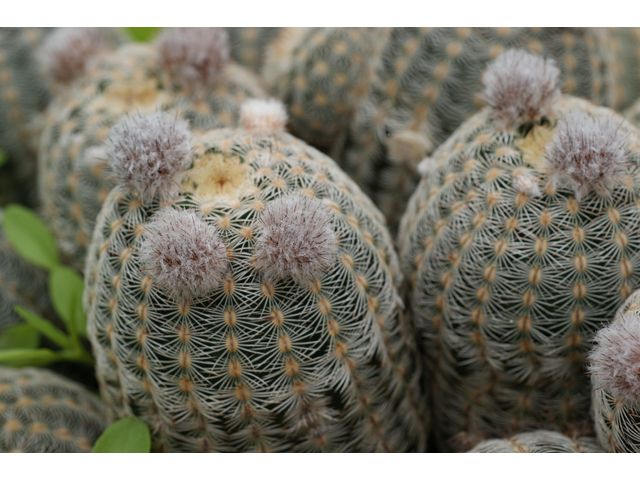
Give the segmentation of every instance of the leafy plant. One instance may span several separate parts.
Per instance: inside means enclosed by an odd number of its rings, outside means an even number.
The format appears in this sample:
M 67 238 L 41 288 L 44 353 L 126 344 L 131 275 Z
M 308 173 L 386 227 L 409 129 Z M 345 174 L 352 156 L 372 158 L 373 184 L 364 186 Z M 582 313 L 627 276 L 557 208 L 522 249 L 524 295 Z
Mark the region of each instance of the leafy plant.
M 0 363 L 12 366 L 41 366 L 61 361 L 71 361 L 93 365 L 93 359 L 82 343 L 82 339 L 86 338 L 86 318 L 82 306 L 82 299 L 84 284 L 82 277 L 75 271 L 61 264 L 53 236 L 37 215 L 29 209 L 19 205 L 9 205 L 4 212 L 2 228 L 12 248 L 27 261 L 49 271 L 48 289 L 55 312 L 65 324 L 66 332 L 57 327 L 50 321 L 31 311 L 19 306 L 14 309 L 25 320 L 25 324 L 18 325 L 4 330 L 0 336 Z M 61 349 L 57 350 L 38 348 L 40 336 L 46 337 Z
M 139 418 L 131 417 L 127 417 L 116 422 L 106 429 L 96 442 L 91 453 L 149 453 L 151 445 L 150 432 L 146 423 Z

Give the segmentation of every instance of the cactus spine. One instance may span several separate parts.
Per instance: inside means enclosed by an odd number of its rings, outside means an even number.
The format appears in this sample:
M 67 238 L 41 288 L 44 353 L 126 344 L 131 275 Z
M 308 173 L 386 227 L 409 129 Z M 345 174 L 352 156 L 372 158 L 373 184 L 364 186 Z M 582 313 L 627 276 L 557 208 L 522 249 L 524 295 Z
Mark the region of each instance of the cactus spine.
M 170 192 L 163 188 L 134 190 L 124 178 L 108 197 L 99 216 L 87 259 L 85 301 L 88 314 L 88 331 L 97 359 L 97 373 L 103 395 L 114 417 L 135 414 L 154 427 L 154 447 L 163 451 L 365 451 L 425 449 L 427 426 L 413 340 L 402 316 L 394 282 L 398 279 L 397 258 L 379 212 L 332 160 L 282 130 L 287 119 L 281 103 L 252 101 L 242 106 L 242 128 L 225 128 L 192 135 L 192 157 L 180 147 L 165 153 L 178 177 L 179 191 Z M 113 154 L 109 161 L 140 165 L 157 148 L 153 125 L 165 125 L 165 120 L 153 117 L 127 121 L 113 133 L 113 145 L 128 145 L 127 137 L 138 138 L 139 154 L 126 158 Z M 177 124 L 168 135 L 170 145 L 182 145 L 189 134 Z
M 95 396 L 78 384 L 47 370 L 34 368 L 14 369 L 0 367 L 0 452 L 49 453 L 76 453 L 89 452 L 97 438 L 108 425 L 105 407 Z
M 568 437 L 558 432 L 540 430 L 534 432 L 522 433 L 507 439 L 495 439 L 483 441 L 467 453 L 601 453 L 602 451 L 598 445 L 596 439 L 591 437 L 585 437 L 574 439 Z
M 640 235 L 635 225 L 640 219 L 637 203 L 640 192 L 638 131 L 612 111 L 573 97 L 559 95 L 557 69 L 552 60 L 544 60 L 521 51 L 509 51 L 496 60 L 485 76 L 488 106 L 465 122 L 434 154 L 403 218 L 399 240 L 402 269 L 409 281 L 408 294 L 416 324 L 423 337 L 434 399 L 437 442 L 446 449 L 446 442 L 462 432 L 483 438 L 531 428 L 589 431 L 578 422 L 588 416 L 590 387 L 583 369 L 590 336 L 640 284 L 640 273 L 635 251 Z

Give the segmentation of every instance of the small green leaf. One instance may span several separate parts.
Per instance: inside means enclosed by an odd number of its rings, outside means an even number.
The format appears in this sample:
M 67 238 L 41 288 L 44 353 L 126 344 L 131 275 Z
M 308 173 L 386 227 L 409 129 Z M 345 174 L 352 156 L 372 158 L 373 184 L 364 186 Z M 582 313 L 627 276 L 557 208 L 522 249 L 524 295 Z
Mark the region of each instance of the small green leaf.
M 0 168 L 7 163 L 8 159 L 8 156 L 4 151 L 0 150 Z
M 40 337 L 38 332 L 35 328 L 28 324 L 20 324 L 12 326 L 0 331 L 0 350 L 9 349 L 30 349 L 37 348 L 40 341 Z
M 15 306 L 15 310 L 25 321 L 39 332 L 47 337 L 61 347 L 67 349 L 73 349 L 74 346 L 70 339 L 59 329 L 47 320 L 34 313 L 19 306 Z
M 96 442 L 92 451 L 94 453 L 149 453 L 151 445 L 150 432 L 146 423 L 139 418 L 131 417 L 126 417 L 114 423 L 105 430 Z
M 48 280 L 49 294 L 56 312 L 69 326 L 71 322 L 80 336 L 86 336 L 86 317 L 83 312 L 82 303 L 82 299 L 84 287 L 84 282 L 81 276 L 73 269 L 63 266 L 57 266 L 52 270 Z
M 52 235 L 39 217 L 31 210 L 22 206 L 13 204 L 5 207 L 3 221 L 3 230 L 9 242 L 15 251 L 31 263 L 49 270 L 60 263 L 54 239 Z
M 49 363 L 58 359 L 58 355 L 53 351 L 46 349 L 9 349 L 5 350 L 0 350 L 0 363 L 22 361 L 21 365 L 43 365 Z
M 132 39 L 137 42 L 149 42 L 158 34 L 162 27 L 124 27 Z

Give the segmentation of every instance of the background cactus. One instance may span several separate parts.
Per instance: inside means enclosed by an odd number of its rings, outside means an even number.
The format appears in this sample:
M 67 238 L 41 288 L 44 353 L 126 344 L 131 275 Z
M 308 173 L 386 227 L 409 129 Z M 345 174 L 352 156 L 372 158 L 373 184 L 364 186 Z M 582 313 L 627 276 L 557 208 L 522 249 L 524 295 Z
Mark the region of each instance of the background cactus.
M 255 77 L 251 73 L 228 61 L 227 37 L 221 29 L 172 29 L 163 31 L 155 44 L 127 44 L 110 54 L 102 56 L 86 75 L 73 85 L 73 95 L 53 103 L 49 109 L 39 155 L 40 173 L 39 182 L 46 218 L 58 241 L 60 250 L 74 266 L 81 270 L 97 214 L 112 185 L 106 167 L 105 140 L 110 127 L 121 117 L 131 112 L 147 113 L 169 109 L 189 120 L 195 129 L 233 125 L 237 119 L 240 103 L 246 98 L 264 94 Z
M 113 130 L 113 145 L 129 145 L 129 138 L 137 138 L 138 152 L 132 157 L 110 154 L 112 164 L 143 166 L 154 154 L 158 133 L 173 147 L 162 154 L 177 176 L 162 181 L 162 173 L 149 178 L 146 188 L 136 191 L 126 177 L 110 194 L 101 211 L 89 251 L 85 276 L 89 334 L 97 359 L 97 373 L 103 395 L 114 418 L 134 414 L 153 426 L 155 449 L 174 451 L 363 451 L 424 449 L 428 424 L 412 335 L 402 315 L 394 281 L 398 279 L 397 258 L 379 212 L 332 160 L 282 130 L 287 117 L 279 102 L 253 102 L 243 105 L 242 128 L 213 130 L 193 136 L 191 158 L 182 147 L 188 135 L 180 121 L 172 127 L 161 117 L 129 119 Z M 179 192 L 167 190 L 178 181 Z
M 349 139 L 341 165 L 371 197 L 387 217 L 390 227 L 395 230 L 408 199 L 419 181 L 417 164 L 447 138 L 470 115 L 483 105 L 481 77 L 487 63 L 508 48 L 520 48 L 558 60 L 564 92 L 585 97 L 599 103 L 616 106 L 615 90 L 618 84 L 614 68 L 615 56 L 609 48 L 608 31 L 601 29 L 557 28 L 395 28 L 390 32 L 367 97 L 359 106 L 350 128 Z
M 484 439 L 532 428 L 560 429 L 584 436 L 591 428 L 581 422 L 588 417 L 590 386 L 583 369 L 589 338 L 640 283 L 639 259 L 635 252 L 640 241 L 638 200 L 640 192 L 638 131 L 613 111 L 570 96 L 560 96 L 551 73 L 558 72 L 552 61 L 514 50 L 498 58 L 485 76 L 489 106 L 470 118 L 424 163 L 425 173 L 403 219 L 400 236 L 400 255 L 414 319 L 424 341 L 434 400 L 435 433 L 441 448 L 461 431 Z
M 0 367 L 0 452 L 23 452 L 28 453 L 69 452 L 78 453 L 90 451 L 96 439 L 108 425 L 105 414 L 105 408 L 99 399 L 79 385 L 47 370 L 34 368 L 14 369 Z
M 226 30 L 229 36 L 230 48 L 231 57 L 239 64 L 249 69 L 257 74 L 261 71 L 264 63 L 265 53 L 270 44 L 278 35 L 284 29 L 276 27 L 227 27 Z
M 640 291 L 636 291 L 627 300 L 617 313 L 613 323 L 599 331 L 595 338 L 596 346 L 590 356 L 590 371 L 592 383 L 592 413 L 595 423 L 596 434 L 601 447 L 610 452 L 640 452 Z
M 620 80 L 619 91 L 617 95 L 617 108 L 627 108 L 640 97 L 640 28 L 636 27 L 630 28 L 618 27 L 609 29 L 610 49 L 615 53 L 616 61 L 615 63 L 616 73 Z
M 518 434 L 507 440 L 501 439 L 497 439 L 487 440 L 479 444 L 467 453 L 602 453 L 595 438 L 585 437 L 574 439 L 568 437 L 558 432 L 540 430 L 538 431 Z
M 51 317 L 53 312 L 47 289 L 47 275 L 45 271 L 29 263 L 18 255 L 12 248 L 3 233 L 2 228 L 3 212 L 0 208 L 0 331 L 5 327 L 22 322 L 21 318 L 14 310 L 16 305 L 22 306 L 45 317 Z
M 312 145 L 325 151 L 340 148 L 345 139 L 348 125 L 357 105 L 366 95 L 376 61 L 386 36 L 386 29 L 377 28 L 285 28 L 268 49 L 263 75 L 271 92 L 285 103 L 290 114 L 289 127 L 292 133 Z

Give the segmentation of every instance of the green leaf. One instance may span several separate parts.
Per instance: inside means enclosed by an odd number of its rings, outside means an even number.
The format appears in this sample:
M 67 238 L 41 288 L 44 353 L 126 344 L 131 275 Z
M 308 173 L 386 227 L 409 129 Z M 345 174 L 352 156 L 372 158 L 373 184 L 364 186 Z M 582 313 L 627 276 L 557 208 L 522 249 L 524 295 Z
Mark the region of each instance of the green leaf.
M 61 347 L 67 349 L 73 349 L 74 345 L 64 332 L 57 328 L 52 323 L 36 314 L 19 306 L 15 306 L 15 310 L 25 321 L 39 332 L 47 337 Z
M 124 27 L 132 39 L 137 42 L 148 42 L 152 40 L 158 34 L 162 27 Z
M 0 350 L 9 349 L 30 349 L 37 348 L 40 341 L 40 337 L 38 332 L 35 328 L 28 324 L 19 324 L 6 328 L 0 332 Z
M 58 355 L 53 351 L 46 349 L 17 349 L 0 350 L 0 363 L 9 362 L 22 361 L 21 365 L 43 365 L 49 363 L 58 359 Z
M 57 266 L 52 270 L 48 280 L 49 294 L 56 312 L 68 325 L 73 324 L 77 333 L 86 337 L 86 317 L 83 312 L 82 303 L 82 299 L 84 287 L 84 282 L 81 276 L 73 269 L 63 266 Z
M 8 159 L 8 156 L 4 151 L 0 150 L 0 168 L 7 163 Z
M 49 270 L 60 263 L 54 239 L 44 223 L 33 211 L 23 206 L 13 204 L 5 207 L 3 221 L 3 230 L 9 242 L 15 251 L 31 263 Z
M 146 423 L 139 418 L 131 417 L 126 417 L 114 423 L 106 429 L 96 442 L 92 451 L 94 453 L 149 453 L 151 445 L 150 432 Z

